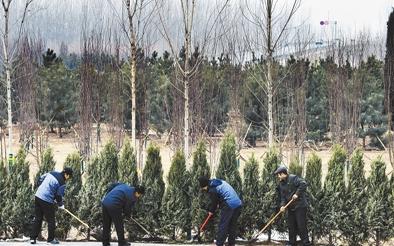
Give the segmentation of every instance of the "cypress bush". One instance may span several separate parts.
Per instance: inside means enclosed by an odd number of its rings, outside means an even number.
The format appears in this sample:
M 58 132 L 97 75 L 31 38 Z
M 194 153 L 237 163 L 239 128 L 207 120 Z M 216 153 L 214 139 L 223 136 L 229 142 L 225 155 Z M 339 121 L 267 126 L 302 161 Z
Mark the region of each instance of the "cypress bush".
M 296 158 L 292 158 L 289 165 L 289 173 L 292 174 L 296 175 L 300 177 L 302 177 L 302 173 L 303 169 L 299 162 L 299 160 L 296 156 Z
M 6 168 L 5 168 L 3 160 L 0 160 L 0 204 L 0 235 L 4 235 L 6 231 L 5 221 L 3 215 L 2 217 L 4 210 L 3 212 L 6 202 L 6 193 L 6 181 L 8 174 L 7 176 Z
M 141 221 L 143 221 L 149 231 L 153 232 L 161 228 L 162 208 L 162 199 L 164 194 L 165 188 L 165 184 L 163 180 L 163 173 L 161 160 L 160 153 L 160 149 L 154 145 L 149 145 L 147 152 L 147 158 L 146 163 L 144 167 L 142 178 L 142 184 L 145 188 L 145 194 L 137 207 L 138 215 Z
M 230 184 L 240 196 L 242 189 L 242 183 L 238 168 L 237 153 L 235 138 L 232 134 L 227 134 L 222 141 L 220 155 L 220 160 L 218 168 L 216 172 L 216 178 L 224 180 Z
M 193 162 L 190 175 L 191 179 L 191 195 L 192 199 L 191 210 L 191 215 L 192 227 L 197 231 L 199 227 L 203 222 L 207 215 L 207 209 L 209 201 L 209 197 L 206 192 L 201 192 L 198 180 L 199 177 L 204 176 L 210 177 L 210 168 L 207 160 L 206 151 L 206 147 L 203 141 L 200 141 L 197 145 L 196 151 L 193 154 Z M 213 220 L 211 220 L 206 227 L 206 231 L 204 235 L 208 240 L 213 240 L 215 232 Z
M 243 205 L 240 222 L 242 226 L 241 231 L 244 236 L 249 239 L 253 236 L 254 232 L 257 230 L 261 219 L 258 212 L 256 212 L 260 210 L 260 198 L 257 191 L 259 190 L 260 186 L 259 171 L 259 167 L 256 159 L 253 154 L 248 160 L 245 165 L 243 173 L 243 191 L 242 189 L 244 207 Z
M 334 238 L 335 240 L 337 233 L 341 228 L 343 220 L 345 215 L 344 211 L 345 207 L 345 193 L 346 189 L 345 184 L 345 167 L 347 158 L 345 149 L 341 146 L 335 144 L 333 148 L 333 153 L 331 158 L 328 164 L 328 172 L 324 184 L 324 196 L 322 200 L 322 204 L 323 204 L 321 212 L 323 217 L 325 218 L 321 226 L 325 234 L 329 235 L 329 242 L 332 246 Z
M 53 152 L 51 148 L 47 148 L 43 153 L 41 159 L 41 163 L 39 167 L 39 169 L 35 177 L 34 182 L 34 186 L 35 186 L 37 181 L 40 176 L 44 174 L 54 170 L 56 163 L 54 160 Z M 39 187 L 34 187 L 37 188 Z
M 389 184 L 388 179 L 385 173 L 386 165 L 380 158 L 372 162 L 371 173 L 367 181 L 368 185 L 368 199 L 365 212 L 366 217 L 368 225 L 368 232 L 370 237 L 372 237 L 375 242 L 375 245 L 381 245 L 381 242 L 389 238 L 389 231 L 391 230 L 390 225 L 390 214 L 389 195 Z
M 276 177 L 274 174 L 275 170 L 277 169 L 281 162 L 281 160 L 277 151 L 272 149 L 267 152 L 265 157 L 263 160 L 264 165 L 261 177 L 261 187 L 260 192 L 261 199 L 260 210 L 261 212 L 260 217 L 262 220 L 260 227 L 267 223 L 272 216 L 277 210 L 279 206 L 278 201 L 279 196 L 278 191 L 278 182 Z M 282 230 L 283 230 L 283 224 L 277 221 L 275 226 Z M 272 240 L 271 239 L 271 227 L 268 231 L 268 241 Z
M 343 211 L 345 213 L 344 222 L 342 228 L 343 233 L 349 244 L 354 246 L 361 245 L 367 238 L 367 221 L 364 213 L 367 201 L 366 182 L 364 168 L 363 154 L 360 149 L 356 149 L 353 154 L 351 158 L 349 174 L 349 183 L 346 192 L 345 207 L 348 208 Z
M 188 171 L 186 169 L 185 157 L 183 153 L 178 150 L 173 158 L 167 179 L 167 186 L 163 200 L 163 221 L 166 222 L 163 228 L 165 232 L 172 240 L 176 240 L 180 234 L 189 232 L 191 224 L 191 208 L 190 185 L 190 179 Z
M 308 183 L 307 194 L 309 206 L 308 219 L 308 228 L 312 239 L 312 243 L 314 243 L 316 238 L 320 238 L 323 234 L 321 228 L 324 218 L 321 214 L 322 205 L 321 200 L 323 195 L 322 184 L 322 162 L 320 158 L 314 153 L 307 159 L 305 180 Z
M 79 191 L 80 191 L 82 186 L 81 165 L 82 159 L 79 153 L 73 153 L 68 155 L 64 163 L 63 167 L 68 167 L 72 168 L 73 172 L 72 179 L 67 182 L 65 191 L 64 202 L 64 206 L 73 213 L 77 213 L 80 206 L 81 202 L 78 198 Z M 72 226 L 79 228 L 82 225 L 68 214 L 63 211 L 59 211 L 57 214 L 57 221 L 59 222 L 56 231 L 58 237 L 62 239 L 66 239 L 69 232 Z
M 133 186 L 137 185 L 139 183 L 138 178 L 137 168 L 136 161 L 136 156 L 134 151 L 129 141 L 127 140 L 123 146 L 119 160 L 118 173 L 119 177 L 119 181 Z
M 29 178 L 29 164 L 26 160 L 26 152 L 21 148 L 17 153 L 15 162 L 9 168 L 9 173 L 5 181 L 5 187 L 6 187 L 2 201 L 4 198 L 4 205 L 1 216 L 3 219 L 3 225 L 6 229 L 5 233 L 7 237 L 15 238 L 24 235 L 29 235 L 30 231 L 30 226 L 32 221 L 34 197 L 32 187 Z

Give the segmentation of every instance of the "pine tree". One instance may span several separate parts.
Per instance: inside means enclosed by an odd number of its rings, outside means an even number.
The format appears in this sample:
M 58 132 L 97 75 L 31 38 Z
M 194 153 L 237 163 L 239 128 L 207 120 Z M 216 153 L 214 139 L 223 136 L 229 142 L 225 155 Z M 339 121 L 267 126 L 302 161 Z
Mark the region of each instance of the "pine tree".
M 199 177 L 203 176 L 210 177 L 210 168 L 207 160 L 206 151 L 206 147 L 203 141 L 200 141 L 197 146 L 196 150 L 193 154 L 193 162 L 191 170 L 191 184 L 192 206 L 191 214 L 192 218 L 192 228 L 198 228 L 203 222 L 207 215 L 207 211 L 206 208 L 208 207 L 209 199 L 207 193 L 201 192 L 198 180 Z M 211 220 L 206 227 L 206 231 L 204 236 L 209 239 L 214 239 L 214 224 Z
M 309 206 L 308 221 L 308 227 L 311 233 L 312 240 L 313 244 L 316 238 L 320 238 L 323 234 L 321 227 L 324 218 L 321 215 L 321 209 L 322 205 L 321 203 L 321 199 L 323 195 L 322 184 L 322 162 L 320 158 L 314 153 L 313 153 L 307 161 L 307 163 L 305 179 L 308 185 L 307 191 L 308 197 Z
M 153 231 L 157 229 L 161 228 L 161 223 L 160 218 L 162 218 L 162 200 L 165 189 L 165 184 L 163 180 L 163 173 L 159 147 L 153 145 L 149 145 L 147 152 L 147 158 L 142 177 L 142 184 L 145 188 L 145 194 L 144 196 L 137 206 L 138 216 L 141 219 L 139 220 L 144 222 L 148 230 Z
M 240 223 L 242 226 L 241 232 L 248 238 L 251 238 L 255 230 L 259 229 L 258 226 L 260 222 L 261 218 L 257 212 L 261 209 L 260 206 L 260 198 L 257 192 L 260 187 L 259 170 L 259 166 L 256 159 L 253 154 L 248 160 L 245 165 L 243 173 L 243 188 L 242 192 L 243 196 L 243 202 L 244 204 L 242 210 Z
M 344 234 L 348 241 L 350 245 L 362 245 L 363 241 L 367 240 L 367 222 L 364 214 L 367 200 L 366 186 L 366 182 L 364 170 L 364 166 L 363 155 L 360 149 L 355 150 L 351 159 L 351 165 L 349 173 L 349 183 L 347 189 L 345 202 L 346 210 L 345 209 L 346 214 L 344 218 L 344 222 L 342 228 Z
M 373 237 L 375 241 L 375 245 L 382 245 L 381 242 L 387 239 L 389 235 L 390 225 L 389 220 L 390 216 L 389 211 L 389 202 L 388 198 L 389 188 L 389 184 L 388 179 L 385 173 L 386 164 L 380 158 L 372 162 L 371 173 L 367 181 L 368 185 L 368 199 L 365 211 L 366 216 L 368 225 L 368 229 L 369 235 Z
M 14 164 L 9 167 L 9 174 L 6 180 L 6 190 L 4 195 L 5 205 L 3 208 L 1 217 L 4 219 L 4 225 L 7 229 L 6 234 L 14 238 L 26 235 L 30 232 L 30 222 L 32 221 L 33 207 L 33 191 L 29 179 L 29 164 L 26 160 L 26 152 L 21 148 L 16 156 L 16 160 Z
M 81 165 L 82 159 L 81 161 L 81 157 L 78 153 L 68 154 L 63 166 L 72 168 L 73 172 L 72 179 L 67 182 L 65 191 L 64 204 L 66 208 L 74 213 L 78 211 L 81 202 L 78 198 L 79 191 L 80 191 L 82 186 Z M 69 214 L 65 213 L 64 211 L 60 211 L 57 215 L 57 221 L 61 221 L 56 228 L 58 237 L 62 239 L 66 239 L 68 234 L 71 229 L 71 226 L 79 227 L 80 223 L 71 218 Z
M 224 139 L 221 145 L 221 149 L 220 160 L 218 168 L 216 172 L 216 178 L 224 180 L 230 184 L 239 195 L 242 187 L 242 183 L 238 168 L 237 153 L 236 144 L 234 136 L 228 133 L 224 138 Z
M 263 161 L 264 166 L 261 178 L 261 187 L 260 191 L 261 201 L 261 206 L 260 210 L 261 212 L 260 217 L 263 223 L 259 226 L 266 224 L 279 207 L 278 200 L 279 195 L 278 192 L 278 184 L 277 179 L 274 174 L 275 171 L 281 162 L 279 155 L 277 151 L 272 148 L 266 155 Z M 271 229 L 268 230 L 268 241 L 272 240 L 271 239 Z M 282 225 L 279 227 L 283 227 L 283 223 Z
M 51 148 L 47 148 L 42 155 L 41 162 L 41 164 L 37 173 L 35 177 L 34 182 L 37 182 L 40 176 L 44 174 L 54 170 L 56 163 L 54 160 L 53 152 Z M 33 184 L 36 185 L 36 183 Z M 39 187 L 34 187 L 37 188 Z
M 78 213 L 80 218 L 84 221 L 89 225 L 93 226 L 97 226 L 101 224 L 102 215 L 100 202 L 102 198 L 101 192 L 97 192 L 101 189 L 99 167 L 100 161 L 98 157 L 94 157 L 90 162 L 87 169 L 87 175 L 86 180 L 81 189 L 78 196 L 80 203 L 80 207 Z
M 127 140 L 126 140 L 120 156 L 118 169 L 119 181 L 134 186 L 138 184 L 139 183 L 136 162 L 136 158 L 135 153 L 129 141 Z
M 176 240 L 180 232 L 188 232 L 191 221 L 191 212 L 190 182 L 189 174 L 186 168 L 184 153 L 178 150 L 173 158 L 171 166 L 168 174 L 167 183 L 168 185 L 163 200 L 163 220 L 165 223 L 162 228 L 168 233 L 168 235 L 172 240 Z
M 329 235 L 329 242 L 332 246 L 335 235 L 334 231 L 339 230 L 342 223 L 342 218 L 345 216 L 344 211 L 345 193 L 346 189 L 345 184 L 345 166 L 347 157 L 346 156 L 346 152 L 343 147 L 338 145 L 334 145 L 333 149 L 333 153 L 331 158 L 328 164 L 328 172 L 324 184 L 324 196 L 322 200 L 323 207 L 322 211 L 322 216 L 326 218 L 323 224 L 321 225 L 325 233 Z

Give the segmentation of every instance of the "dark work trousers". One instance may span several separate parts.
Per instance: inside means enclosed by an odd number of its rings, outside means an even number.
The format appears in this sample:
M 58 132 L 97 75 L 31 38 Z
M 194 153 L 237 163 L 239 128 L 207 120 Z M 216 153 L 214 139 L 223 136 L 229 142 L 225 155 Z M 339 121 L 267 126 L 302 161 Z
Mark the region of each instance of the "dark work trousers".
M 121 245 L 125 243 L 124 230 L 124 223 L 123 219 L 122 210 L 110 208 L 103 205 L 102 204 L 103 222 L 103 244 L 109 244 L 110 240 L 111 226 L 112 221 L 114 224 L 116 229 L 118 240 L 118 244 Z
M 221 215 L 218 232 L 217 234 L 216 243 L 217 246 L 222 246 L 224 243 L 228 235 L 228 244 L 231 246 L 231 245 L 235 245 L 235 241 L 237 229 L 237 222 L 241 212 L 241 207 L 239 207 L 235 209 L 230 208 L 226 206 L 221 209 Z
M 289 239 L 289 244 L 293 246 L 297 245 L 296 240 L 297 234 L 301 237 L 302 245 L 307 246 L 311 245 L 311 244 L 309 240 L 307 228 L 307 208 L 305 207 L 303 208 L 298 208 L 294 210 L 289 210 L 288 213 L 288 217 Z
M 56 205 L 45 201 L 37 197 L 35 197 L 35 216 L 33 222 L 33 226 L 31 234 L 31 239 L 36 239 L 41 231 L 42 223 L 44 215 L 46 220 L 48 224 L 48 236 L 47 240 L 48 242 L 53 240 L 54 239 L 55 227 L 55 219 Z

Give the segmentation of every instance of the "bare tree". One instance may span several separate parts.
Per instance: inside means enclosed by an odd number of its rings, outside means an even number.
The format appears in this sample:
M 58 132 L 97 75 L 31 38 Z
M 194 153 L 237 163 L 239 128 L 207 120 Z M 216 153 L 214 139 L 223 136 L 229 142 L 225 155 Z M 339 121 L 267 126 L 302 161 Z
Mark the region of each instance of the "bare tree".
M 283 43 L 283 41 L 289 33 L 290 26 L 290 22 L 299 8 L 302 0 L 282 1 L 286 2 L 281 5 L 279 0 L 260 0 L 253 2 L 245 0 L 241 9 L 244 16 L 252 26 L 250 32 L 256 36 L 246 34 L 246 40 L 250 48 L 254 50 L 261 50 L 265 60 L 265 68 L 263 72 L 264 84 L 262 85 L 267 95 L 268 132 L 268 146 L 273 148 L 275 140 L 274 133 L 274 99 L 278 84 L 275 80 L 275 72 L 276 66 L 274 57 L 277 51 Z
M 8 127 L 8 151 L 9 155 L 13 154 L 12 147 L 13 134 L 12 127 L 12 104 L 11 91 L 12 83 L 11 79 L 13 67 L 13 63 L 15 51 L 20 39 L 27 13 L 30 5 L 32 4 L 33 0 L 25 0 L 24 7 L 16 36 L 15 45 L 10 46 L 10 40 L 11 32 L 14 28 L 12 26 L 10 30 L 10 10 L 13 0 L 2 0 L 3 21 L 4 25 L 2 29 L 3 57 L 2 57 L 5 75 L 7 91 L 7 105 Z
M 208 44 L 218 35 L 215 28 L 224 10 L 228 5 L 228 0 L 219 2 L 215 0 L 211 12 L 205 12 L 204 16 L 209 16 L 206 19 L 206 23 L 200 22 L 200 26 L 204 27 L 199 35 L 203 38 L 199 42 L 192 34 L 197 31 L 196 28 L 195 21 L 197 14 L 197 9 L 203 12 L 202 8 L 198 9 L 198 3 L 202 2 L 195 0 L 179 0 L 181 12 L 180 16 L 181 22 L 181 26 L 172 26 L 172 30 L 176 29 L 183 34 L 181 34 L 181 49 L 177 46 L 178 40 L 176 40 L 175 35 L 171 37 L 169 20 L 164 18 L 163 11 L 175 6 L 166 6 L 164 0 L 156 0 L 158 7 L 158 14 L 162 28 L 161 32 L 169 46 L 175 61 L 176 70 L 179 71 L 182 82 L 182 88 L 179 88 L 174 85 L 183 98 L 183 122 L 183 147 L 186 158 L 189 159 L 190 129 L 190 94 L 189 94 L 191 78 L 195 75 L 202 61 L 207 49 Z M 197 44 L 198 42 L 201 49 L 199 57 L 194 57 L 196 60 L 191 64 L 193 44 Z M 178 56 L 181 52 L 184 57 L 183 62 Z M 202 5 L 199 7 L 207 7 Z

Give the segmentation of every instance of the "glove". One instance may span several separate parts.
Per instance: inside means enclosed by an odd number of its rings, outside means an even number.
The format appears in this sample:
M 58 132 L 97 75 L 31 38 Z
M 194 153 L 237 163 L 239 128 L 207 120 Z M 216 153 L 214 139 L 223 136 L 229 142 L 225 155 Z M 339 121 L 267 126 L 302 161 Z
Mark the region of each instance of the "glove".
M 57 208 L 64 210 L 66 208 L 64 207 L 66 206 L 62 205 Z

